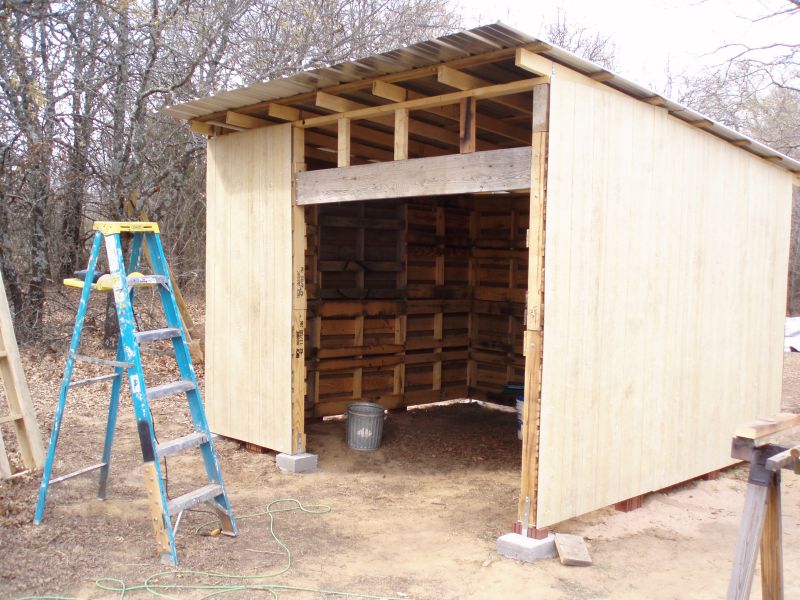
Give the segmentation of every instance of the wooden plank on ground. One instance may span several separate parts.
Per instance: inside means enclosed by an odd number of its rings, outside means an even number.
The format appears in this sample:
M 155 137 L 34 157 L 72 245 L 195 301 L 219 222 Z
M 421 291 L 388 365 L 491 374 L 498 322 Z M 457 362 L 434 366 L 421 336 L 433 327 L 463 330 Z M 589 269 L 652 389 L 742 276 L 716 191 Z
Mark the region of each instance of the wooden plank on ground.
M 569 534 L 555 533 L 555 544 L 562 564 L 570 566 L 588 566 L 592 565 L 592 560 L 587 548 L 584 540 L 581 536 Z
M 526 189 L 530 186 L 531 147 L 515 148 L 415 159 L 399 162 L 380 163 L 297 173 L 297 204 L 302 205 L 381 199 Z

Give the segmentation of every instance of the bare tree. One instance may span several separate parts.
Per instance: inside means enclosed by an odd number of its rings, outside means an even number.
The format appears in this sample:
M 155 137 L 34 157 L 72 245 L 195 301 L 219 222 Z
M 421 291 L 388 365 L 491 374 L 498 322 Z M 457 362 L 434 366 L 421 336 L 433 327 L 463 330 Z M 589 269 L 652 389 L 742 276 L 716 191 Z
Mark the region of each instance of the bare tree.
M 685 75 L 675 80 L 679 101 L 794 158 L 800 159 L 800 41 L 783 41 L 778 41 L 755 47 L 740 43 L 727 44 L 718 51 L 727 53 L 728 57 L 723 63 L 698 74 Z M 787 303 L 787 314 L 800 315 L 800 190 L 795 189 L 793 207 Z M 753 19 L 757 22 L 787 19 L 800 25 L 800 0 L 785 0 L 785 6 Z
M 616 48 L 610 35 L 605 35 L 599 32 L 593 31 L 578 23 L 570 21 L 565 10 L 559 7 L 553 20 L 545 26 L 545 37 L 554 44 L 605 68 L 611 70 L 616 69 Z
M 152 218 L 164 221 L 173 264 L 199 273 L 204 261 L 204 139 L 189 132 L 186 127 L 158 114 L 162 106 L 255 81 L 283 76 L 303 69 L 330 64 L 446 33 L 459 22 L 447 0 L 136 0 L 121 2 L 109 0 L 4 0 L 0 5 L 0 259 L 21 339 L 40 335 L 47 286 L 79 265 L 89 235 L 88 226 L 92 220 L 122 218 L 122 202 L 136 192 L 139 209 L 146 208 Z M 117 330 L 109 320 L 108 333 Z

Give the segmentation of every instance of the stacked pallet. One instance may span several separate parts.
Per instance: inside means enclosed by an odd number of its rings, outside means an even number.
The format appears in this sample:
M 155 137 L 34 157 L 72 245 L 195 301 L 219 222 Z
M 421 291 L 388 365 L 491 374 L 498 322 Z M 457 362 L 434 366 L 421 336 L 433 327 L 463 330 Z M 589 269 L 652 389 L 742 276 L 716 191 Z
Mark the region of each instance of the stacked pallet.
M 522 334 L 527 270 L 525 239 L 527 224 L 527 195 L 516 197 L 455 197 L 324 205 L 306 208 L 307 239 L 306 278 L 309 300 L 309 325 L 306 343 L 308 392 L 306 413 L 310 418 L 343 413 L 350 401 L 370 400 L 391 408 L 465 397 L 496 399 L 506 383 L 523 380 Z

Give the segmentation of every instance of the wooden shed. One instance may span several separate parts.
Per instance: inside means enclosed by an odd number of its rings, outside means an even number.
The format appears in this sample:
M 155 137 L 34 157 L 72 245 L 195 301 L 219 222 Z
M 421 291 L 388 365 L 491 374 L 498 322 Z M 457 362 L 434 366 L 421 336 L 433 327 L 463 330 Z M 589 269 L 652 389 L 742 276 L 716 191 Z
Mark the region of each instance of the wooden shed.
M 392 408 L 459 398 L 497 399 L 508 383 L 525 382 L 519 519 L 526 497 L 532 499 L 531 524 L 539 528 L 730 465 L 730 436 L 738 423 L 776 412 L 780 405 L 792 185 L 797 184 L 800 163 L 602 68 L 502 24 L 497 23 L 374 56 L 166 108 L 208 137 L 207 236 L 206 404 L 213 431 L 289 454 L 305 450 L 304 419 L 339 414 L 354 400 L 370 400 Z

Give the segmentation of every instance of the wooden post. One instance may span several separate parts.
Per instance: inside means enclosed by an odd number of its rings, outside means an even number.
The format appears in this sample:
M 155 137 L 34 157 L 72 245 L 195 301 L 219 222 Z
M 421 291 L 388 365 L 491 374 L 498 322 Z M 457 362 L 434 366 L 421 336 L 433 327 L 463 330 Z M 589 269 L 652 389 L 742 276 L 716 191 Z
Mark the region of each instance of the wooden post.
M 525 343 L 525 366 L 522 456 L 520 492 L 518 507 L 518 525 L 524 527 L 531 524 L 535 529 L 537 520 L 539 433 L 543 347 L 544 270 L 547 151 L 549 123 L 549 84 L 534 86 L 533 95 L 532 128 L 532 156 L 530 198 L 530 226 L 528 239 L 529 255 Z M 530 499 L 529 524 L 524 524 L 526 498 Z
M 409 110 L 405 108 L 395 110 L 394 152 L 394 160 L 403 160 L 408 159 L 409 133 Z
M 471 153 L 476 151 L 476 123 L 477 119 L 476 110 L 476 100 L 473 96 L 460 100 L 459 137 L 459 145 L 460 153 Z
M 293 180 L 292 233 L 292 265 L 293 287 L 291 313 L 292 341 L 291 371 L 292 409 L 292 453 L 304 453 L 306 446 L 306 437 L 304 432 L 305 422 L 306 371 L 305 364 L 305 345 L 307 306 L 305 267 L 306 233 L 305 208 L 295 204 L 295 177 L 298 172 L 305 170 L 305 146 L 304 129 L 292 127 L 292 176 Z
M 342 118 L 338 120 L 337 134 L 337 167 L 343 167 L 350 166 L 351 150 L 351 121 L 347 118 Z

